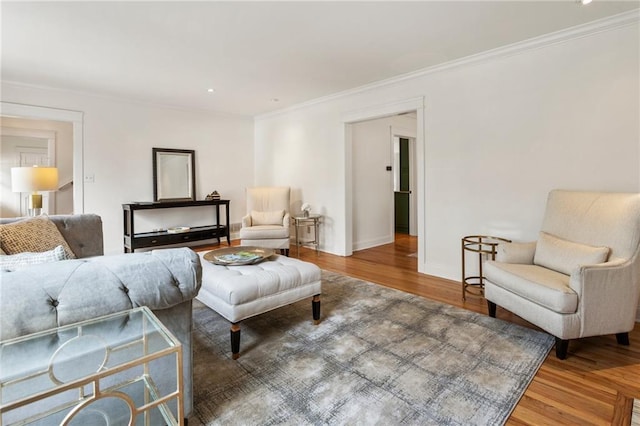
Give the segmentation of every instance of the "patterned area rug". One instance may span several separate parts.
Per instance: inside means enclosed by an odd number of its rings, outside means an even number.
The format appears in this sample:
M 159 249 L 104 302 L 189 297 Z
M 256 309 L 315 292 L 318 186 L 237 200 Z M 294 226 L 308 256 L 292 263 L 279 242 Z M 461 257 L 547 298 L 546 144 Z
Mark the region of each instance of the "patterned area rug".
M 633 403 L 632 413 L 631 426 L 640 426 L 640 399 L 634 399 L 634 405 Z
M 337 425 L 396 424 L 433 425 L 497 425 L 505 422 L 554 343 L 552 336 L 506 322 L 430 300 L 323 270 L 322 321 L 317 327 L 312 324 L 310 299 L 299 302 L 247 320 L 243 322 L 240 358 L 236 362 L 230 358 L 229 323 L 197 300 L 194 307 L 194 388 L 195 416 L 190 419 L 189 425 Z

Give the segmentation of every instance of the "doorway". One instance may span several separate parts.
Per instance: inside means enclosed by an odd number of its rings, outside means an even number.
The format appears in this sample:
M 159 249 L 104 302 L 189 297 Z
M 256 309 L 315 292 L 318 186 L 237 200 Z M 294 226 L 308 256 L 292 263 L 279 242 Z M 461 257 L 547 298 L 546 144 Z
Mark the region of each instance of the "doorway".
M 417 184 L 415 188 L 417 236 L 417 268 L 420 273 L 426 273 L 425 226 L 425 168 L 426 164 L 425 155 L 425 133 L 424 129 L 425 123 L 424 117 L 425 113 L 425 98 L 421 96 L 413 98 L 362 108 L 345 113 L 342 117 L 342 122 L 344 126 L 344 156 L 345 160 L 344 199 L 344 236 L 342 240 L 341 255 L 348 256 L 353 253 L 354 244 L 353 235 L 354 231 L 353 198 L 355 190 L 353 172 L 354 165 L 353 140 L 353 124 L 361 121 L 413 112 L 416 118 L 414 131 L 416 150 L 415 160 L 416 164 L 416 180 Z M 390 185 L 389 190 L 390 197 L 392 197 L 392 189 Z
M 2 126 L 17 127 L 21 128 L 26 126 L 10 124 L 18 120 L 40 120 L 55 127 L 50 129 L 45 126 L 44 128 L 56 133 L 55 139 L 60 141 L 65 140 L 66 142 L 58 144 L 57 148 L 64 148 L 67 152 L 55 155 L 55 163 L 59 170 L 59 182 L 60 190 L 56 193 L 57 203 L 56 214 L 84 213 L 83 151 L 83 112 L 30 105 L 19 104 L 8 102 L 0 102 L 2 113 Z M 11 184 L 6 182 L 11 182 L 2 177 L 2 188 Z M 69 137 L 63 137 L 62 133 L 67 133 Z M 65 129 L 57 127 L 61 124 Z
M 413 141 L 415 164 L 414 176 L 415 182 L 411 189 L 415 214 L 409 217 L 411 233 L 411 222 L 415 222 L 413 227 L 417 241 L 417 268 L 420 273 L 426 269 L 424 262 L 424 165 L 424 98 L 420 97 L 390 104 L 358 110 L 344 116 L 346 172 L 345 181 L 345 241 L 344 255 L 349 256 L 355 251 L 395 242 L 393 172 L 393 161 L 392 140 L 394 136 L 401 136 Z M 383 123 L 376 132 L 368 131 L 363 132 L 362 126 L 367 123 L 372 125 Z M 363 238 L 365 229 L 370 232 L 369 238 Z M 369 203 L 361 203 L 363 197 L 368 197 Z M 364 138 L 365 144 L 361 143 Z
M 15 217 L 28 215 L 28 193 L 13 193 L 11 185 L 11 168 L 37 166 L 56 167 L 56 134 L 52 131 L 24 128 L 18 128 L 1 126 L 0 131 L 0 176 L 1 188 L 0 217 Z M 56 214 L 56 192 L 43 192 L 43 213 L 50 214 Z M 5 119 L 2 124 L 7 124 Z
M 410 234 L 410 197 L 411 193 L 410 176 L 411 171 L 409 150 L 410 139 L 406 138 L 393 136 L 393 164 L 392 168 L 393 174 L 394 198 L 394 228 L 396 234 Z

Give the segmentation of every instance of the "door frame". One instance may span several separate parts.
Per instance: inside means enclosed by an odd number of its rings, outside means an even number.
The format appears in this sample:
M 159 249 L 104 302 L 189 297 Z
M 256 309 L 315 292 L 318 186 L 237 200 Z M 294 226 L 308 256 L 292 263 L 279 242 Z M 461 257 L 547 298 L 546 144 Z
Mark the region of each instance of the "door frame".
M 73 131 L 73 207 L 74 214 L 84 213 L 84 191 L 83 166 L 84 162 L 83 153 L 83 112 L 70 110 L 22 104 L 0 101 L 0 116 L 42 120 L 47 120 L 67 122 L 72 123 Z
M 0 136 L 26 137 L 47 140 L 47 155 L 49 159 L 49 166 L 56 167 L 57 162 L 56 155 L 56 132 L 51 130 L 32 129 L 1 126 L 0 129 Z M 50 196 L 42 197 L 47 199 L 47 211 L 50 214 L 55 211 L 55 196 L 48 195 Z M 21 199 L 20 204 L 22 213 L 23 204 Z
M 344 113 L 341 120 L 343 124 L 345 170 L 344 207 L 344 243 L 343 252 L 346 257 L 353 253 L 353 193 L 352 124 L 361 121 L 391 116 L 407 112 L 415 111 L 417 116 L 416 125 L 416 159 L 417 185 L 416 189 L 418 244 L 418 272 L 425 273 L 426 269 L 425 258 L 425 230 L 426 226 L 425 215 L 425 168 L 426 162 L 425 133 L 424 129 L 425 121 L 425 97 L 422 96 L 364 108 Z
M 411 193 L 409 197 L 409 223 L 409 235 L 414 236 L 418 236 L 417 221 L 417 205 L 416 195 L 418 183 L 416 170 L 417 166 L 416 155 L 417 155 L 416 144 L 416 139 L 417 131 L 406 128 L 391 126 L 391 132 L 390 143 L 392 152 L 391 155 L 393 155 L 393 148 L 394 138 L 403 138 L 409 140 L 410 182 L 410 187 Z M 395 233 L 395 227 L 392 227 L 392 228 Z

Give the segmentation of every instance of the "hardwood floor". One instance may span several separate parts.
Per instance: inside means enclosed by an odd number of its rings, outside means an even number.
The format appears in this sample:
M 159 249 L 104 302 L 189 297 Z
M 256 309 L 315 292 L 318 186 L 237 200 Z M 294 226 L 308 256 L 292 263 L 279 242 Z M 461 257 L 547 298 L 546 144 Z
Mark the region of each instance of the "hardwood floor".
M 636 323 L 635 329 L 630 333 L 631 346 L 619 346 L 614 335 L 570 341 L 568 358 L 563 361 L 557 359 L 553 349 L 541 367 L 512 414 L 507 425 L 630 425 L 631 398 L 640 398 L 640 324 Z M 487 314 L 486 300 L 479 296 L 467 296 L 466 301 L 461 301 L 461 283 L 417 273 L 417 258 L 411 255 L 417 252 L 417 239 L 404 235 L 397 235 L 395 243 L 360 251 L 349 257 L 342 257 L 302 248 L 298 257 L 295 247 L 291 249 L 290 256 L 317 264 L 320 268 L 380 284 L 480 313 Z M 509 321 L 530 327 L 535 327 L 518 317 L 498 307 L 497 317 Z

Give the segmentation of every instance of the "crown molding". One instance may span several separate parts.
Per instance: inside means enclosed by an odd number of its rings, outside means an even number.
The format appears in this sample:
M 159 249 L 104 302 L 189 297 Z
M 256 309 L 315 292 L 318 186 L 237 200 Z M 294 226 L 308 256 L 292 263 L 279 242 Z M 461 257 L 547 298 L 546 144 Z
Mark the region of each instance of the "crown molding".
M 43 90 L 99 99 L 106 101 L 124 103 L 141 106 L 162 109 L 167 109 L 185 112 L 196 113 L 207 115 L 214 115 L 223 118 L 252 120 L 252 115 L 237 114 L 202 108 L 191 107 L 174 104 L 169 104 L 157 102 L 95 92 L 55 87 L 44 85 L 28 83 L 10 80 L 1 80 L 0 83 L 21 88 Z
M 640 22 L 640 8 L 620 14 L 539 36 L 486 51 L 393 77 L 314 99 L 285 108 L 267 113 L 255 116 L 255 120 L 266 119 L 322 103 L 346 97 L 352 95 L 392 85 L 401 82 L 426 76 L 451 69 L 480 63 L 486 61 L 516 55 L 524 52 L 542 48 L 557 44 L 632 25 Z

